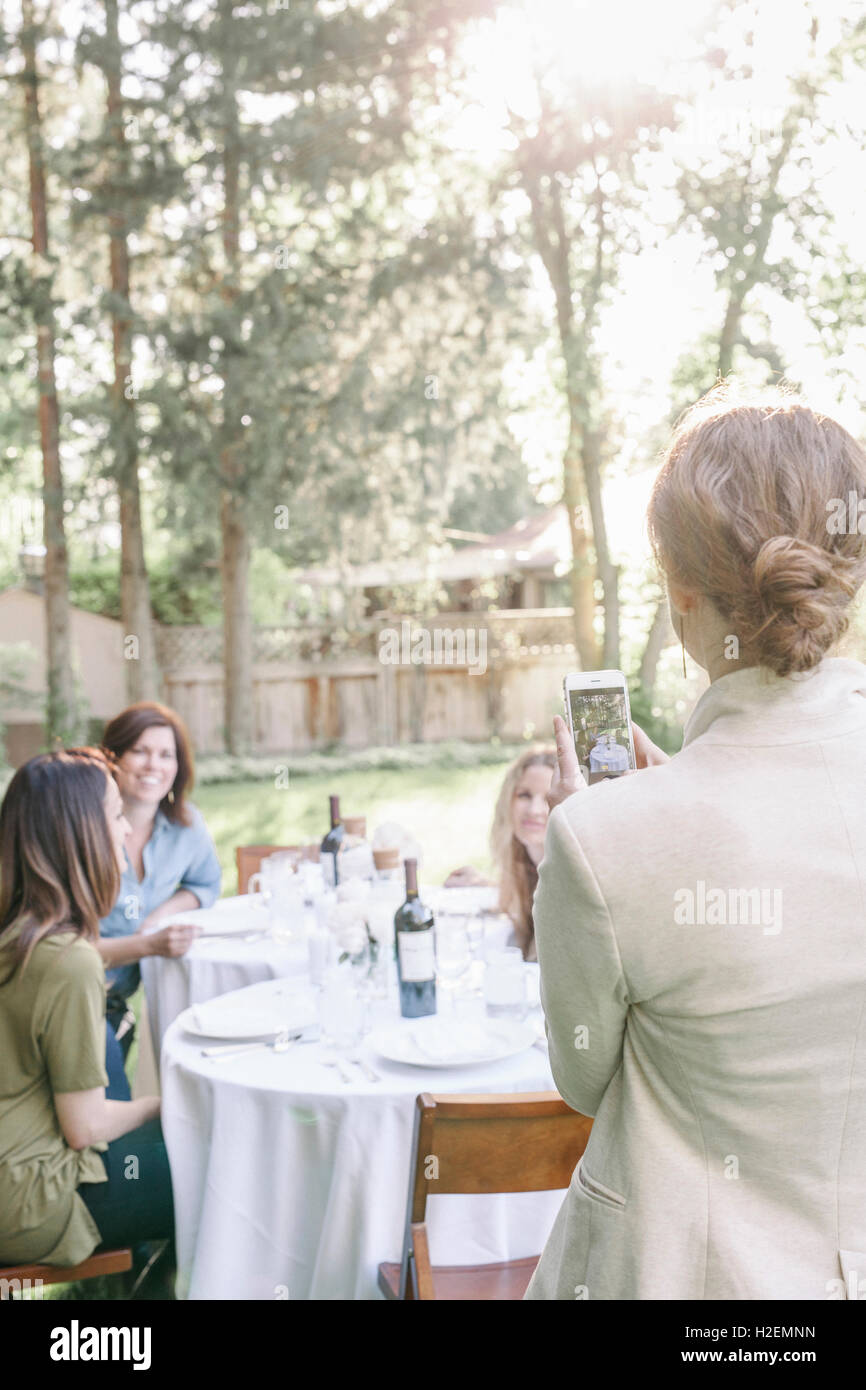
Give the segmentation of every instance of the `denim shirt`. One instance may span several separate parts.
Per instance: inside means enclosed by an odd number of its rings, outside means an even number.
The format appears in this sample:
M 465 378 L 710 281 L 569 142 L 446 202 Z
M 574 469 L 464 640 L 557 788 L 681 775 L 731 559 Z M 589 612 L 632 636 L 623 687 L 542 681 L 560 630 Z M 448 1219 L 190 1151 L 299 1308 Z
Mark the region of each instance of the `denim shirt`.
M 157 812 L 151 836 L 143 847 L 144 876 L 140 884 L 129 861 L 123 875 L 119 897 L 114 909 L 99 923 L 102 937 L 117 937 L 133 934 L 150 913 L 181 889 L 190 890 L 198 899 L 201 907 L 209 907 L 218 898 L 221 884 L 221 869 L 211 836 L 199 811 L 187 803 L 192 819 L 188 826 L 170 822 L 161 810 Z M 137 988 L 141 978 L 138 962 L 108 969 L 107 973 L 108 988 L 128 998 Z

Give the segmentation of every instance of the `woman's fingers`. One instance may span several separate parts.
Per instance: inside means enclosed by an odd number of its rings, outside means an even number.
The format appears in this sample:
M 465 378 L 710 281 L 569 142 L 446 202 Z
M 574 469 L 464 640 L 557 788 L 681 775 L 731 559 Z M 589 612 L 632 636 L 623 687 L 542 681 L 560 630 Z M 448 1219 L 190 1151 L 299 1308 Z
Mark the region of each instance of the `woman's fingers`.
M 636 761 L 637 768 L 640 769 L 661 764 L 670 760 L 669 755 L 651 741 L 644 731 L 632 720 Z
M 553 723 L 557 755 L 557 768 L 554 773 L 547 799 L 550 810 L 575 793 L 585 789 L 586 784 L 581 773 L 572 735 L 564 719 L 560 716 L 555 716 Z
M 160 953 L 170 957 L 175 957 L 185 954 L 195 939 L 200 933 L 200 927 L 189 924 L 172 924 L 165 927 L 157 934 L 160 944 Z

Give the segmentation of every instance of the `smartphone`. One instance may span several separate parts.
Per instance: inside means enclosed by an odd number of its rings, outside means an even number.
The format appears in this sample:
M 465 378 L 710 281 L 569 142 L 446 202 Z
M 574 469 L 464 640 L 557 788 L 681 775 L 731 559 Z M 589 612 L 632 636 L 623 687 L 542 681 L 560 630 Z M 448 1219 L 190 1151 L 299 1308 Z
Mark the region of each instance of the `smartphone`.
M 563 681 L 565 716 L 572 733 L 582 774 L 589 785 L 608 778 L 621 776 L 636 768 L 634 745 L 626 678 L 618 669 L 568 673 Z

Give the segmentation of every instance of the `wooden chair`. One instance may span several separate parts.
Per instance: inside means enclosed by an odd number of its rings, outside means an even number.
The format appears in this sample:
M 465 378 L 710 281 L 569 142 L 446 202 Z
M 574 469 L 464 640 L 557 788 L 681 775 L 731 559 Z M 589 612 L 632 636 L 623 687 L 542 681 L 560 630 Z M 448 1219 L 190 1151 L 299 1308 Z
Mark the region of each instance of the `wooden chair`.
M 238 878 L 238 894 L 245 894 L 248 890 L 248 883 L 251 876 L 260 870 L 262 861 L 271 854 L 288 851 L 301 851 L 304 858 L 318 862 L 319 851 L 317 846 L 303 846 L 251 845 L 236 847 L 235 853 Z
M 97 1252 L 76 1266 L 62 1267 L 40 1264 L 29 1264 L 0 1268 L 0 1301 L 10 1301 L 13 1290 L 18 1291 L 25 1285 L 32 1290 L 34 1286 L 78 1282 L 97 1277 L 127 1272 L 132 1268 L 132 1251 L 128 1248 Z
M 412 1166 L 401 1264 L 381 1263 L 377 1283 L 388 1300 L 517 1300 L 522 1298 L 540 1256 L 502 1263 L 473 1266 L 431 1267 L 425 1218 L 428 1195 L 451 1194 L 507 1193 L 566 1189 L 586 1145 L 593 1121 L 571 1110 L 555 1091 L 506 1095 L 418 1095 L 412 1152 Z

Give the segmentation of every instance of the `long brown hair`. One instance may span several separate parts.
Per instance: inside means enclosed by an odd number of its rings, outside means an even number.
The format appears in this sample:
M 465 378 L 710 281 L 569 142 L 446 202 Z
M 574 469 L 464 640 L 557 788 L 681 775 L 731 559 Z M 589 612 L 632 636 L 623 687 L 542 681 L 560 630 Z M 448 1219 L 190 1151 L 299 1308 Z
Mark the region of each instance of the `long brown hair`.
M 538 878 L 537 869 L 522 842 L 514 835 L 512 825 L 512 808 L 515 795 L 524 771 L 533 766 L 544 766 L 555 770 L 557 765 L 555 752 L 547 747 L 539 746 L 526 749 L 508 768 L 496 804 L 491 832 L 491 852 L 496 865 L 499 887 L 499 909 L 511 917 L 515 925 L 515 933 L 525 956 L 533 939 L 532 901 Z
M 153 727 L 167 727 L 173 730 L 177 761 L 177 772 L 171 788 L 160 804 L 160 809 L 169 821 L 183 825 L 190 825 L 191 817 L 184 799 L 187 791 L 191 790 L 194 782 L 194 762 L 188 733 L 180 716 L 169 707 L 155 702 L 139 702 L 126 708 L 105 726 L 101 744 L 118 760 L 133 746 L 147 729 Z
M 66 930 L 91 941 L 99 937 L 99 920 L 110 912 L 120 892 L 121 877 L 104 807 L 108 779 L 113 774 L 107 756 L 95 748 L 72 748 L 35 756 L 15 772 L 0 807 L 0 953 L 9 964 L 3 983 L 27 962 L 38 941 Z M 21 930 L 10 940 L 15 926 Z

